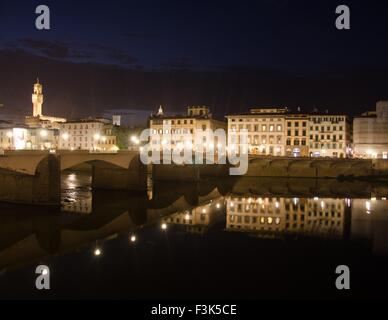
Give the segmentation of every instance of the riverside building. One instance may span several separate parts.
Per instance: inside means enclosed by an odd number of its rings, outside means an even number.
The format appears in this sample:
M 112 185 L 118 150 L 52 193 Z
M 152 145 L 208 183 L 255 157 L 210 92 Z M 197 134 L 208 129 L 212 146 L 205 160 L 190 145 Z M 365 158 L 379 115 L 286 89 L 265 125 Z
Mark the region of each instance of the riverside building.
M 292 112 L 286 108 L 256 108 L 251 110 L 250 113 L 244 114 L 225 116 L 228 120 L 228 144 L 229 148 L 236 148 L 239 142 L 238 138 L 239 134 L 242 130 L 246 130 L 248 134 L 248 149 L 250 155 L 300 157 L 330 157 L 341 158 L 350 157 L 352 153 L 351 142 L 351 127 L 349 119 L 346 115 L 340 114 L 319 113 L 315 111 L 310 113 L 305 113 L 300 111 Z M 233 140 L 231 137 L 238 136 Z

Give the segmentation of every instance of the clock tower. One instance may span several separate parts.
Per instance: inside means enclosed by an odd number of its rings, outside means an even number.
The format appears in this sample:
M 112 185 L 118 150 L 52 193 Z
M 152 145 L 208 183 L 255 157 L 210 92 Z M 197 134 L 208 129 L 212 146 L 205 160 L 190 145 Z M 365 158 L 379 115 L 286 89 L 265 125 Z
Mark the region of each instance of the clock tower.
M 44 99 L 44 97 L 42 93 L 42 86 L 39 82 L 39 79 L 37 79 L 37 83 L 34 84 L 34 90 L 32 95 L 33 111 L 33 117 L 37 117 L 42 116 L 42 106 Z

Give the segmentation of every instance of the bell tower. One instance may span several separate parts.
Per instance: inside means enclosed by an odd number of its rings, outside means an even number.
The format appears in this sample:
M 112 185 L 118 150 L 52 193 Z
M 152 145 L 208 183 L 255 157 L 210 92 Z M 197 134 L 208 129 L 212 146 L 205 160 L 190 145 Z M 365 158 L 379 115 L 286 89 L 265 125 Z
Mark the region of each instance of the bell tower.
M 34 84 L 34 90 L 32 96 L 33 112 L 33 116 L 35 117 L 42 116 L 42 106 L 44 99 L 44 97 L 42 93 L 42 86 L 39 82 L 39 79 L 37 79 L 37 83 Z

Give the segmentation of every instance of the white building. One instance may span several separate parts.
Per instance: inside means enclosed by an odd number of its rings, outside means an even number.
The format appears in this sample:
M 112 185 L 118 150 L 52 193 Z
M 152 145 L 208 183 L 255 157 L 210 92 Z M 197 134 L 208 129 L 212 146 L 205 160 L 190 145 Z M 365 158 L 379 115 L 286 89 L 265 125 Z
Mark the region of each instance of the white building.
M 354 153 L 354 157 L 371 158 L 381 158 L 388 159 L 388 101 L 379 101 L 376 105 L 376 111 L 370 111 L 365 113 L 359 117 L 355 117 L 353 121 L 353 131 Z
M 3 127 L 1 128 L 0 129 L 0 150 L 21 150 L 26 148 L 26 144 L 28 133 L 27 135 L 27 131 L 25 128 Z
M 58 136 L 58 131 L 53 129 L 35 128 L 29 128 L 21 126 L 15 126 L 9 125 L 8 127 L 0 126 L 0 150 L 49 150 L 57 148 Z
M 60 123 L 59 128 L 59 149 L 66 150 L 86 150 L 115 151 L 117 150 L 116 141 L 116 137 L 112 135 L 112 125 L 109 120 L 101 118 L 92 119 L 91 117 L 87 119 L 84 119 Z
M 309 127 L 309 150 L 310 156 L 321 157 L 331 157 L 344 158 L 351 155 L 351 128 L 348 116 L 339 114 L 314 114 L 310 116 Z

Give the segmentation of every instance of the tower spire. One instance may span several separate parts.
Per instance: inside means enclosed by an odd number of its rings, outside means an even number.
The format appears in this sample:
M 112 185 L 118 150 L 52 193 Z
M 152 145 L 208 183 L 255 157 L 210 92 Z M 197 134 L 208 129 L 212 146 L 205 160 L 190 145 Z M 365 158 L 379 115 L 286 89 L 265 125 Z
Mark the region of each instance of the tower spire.
M 38 83 L 34 84 L 34 90 L 32 96 L 33 111 L 33 115 L 34 117 L 38 117 L 43 115 L 42 110 L 42 106 L 44 99 L 42 90 L 42 86 L 39 82 L 39 78 L 37 78 L 37 82 Z
M 162 106 L 161 104 L 158 111 L 158 115 L 160 116 L 164 115 L 164 111 Z

